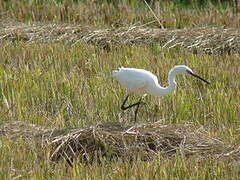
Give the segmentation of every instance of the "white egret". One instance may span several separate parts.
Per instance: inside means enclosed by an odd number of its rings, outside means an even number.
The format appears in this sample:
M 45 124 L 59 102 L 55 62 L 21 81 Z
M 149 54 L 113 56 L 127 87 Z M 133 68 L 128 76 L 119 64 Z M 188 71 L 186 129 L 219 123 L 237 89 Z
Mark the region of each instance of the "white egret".
M 122 106 L 121 104 L 121 109 L 124 110 L 128 109 L 132 107 L 137 106 L 136 110 L 135 111 L 135 121 L 136 121 L 138 109 L 139 109 L 139 106 L 142 102 L 142 98 L 146 96 L 147 94 L 151 94 L 157 96 L 163 96 L 168 94 L 172 92 L 176 89 L 176 85 L 175 79 L 176 75 L 181 74 L 188 74 L 201 80 L 209 84 L 209 82 L 205 80 L 201 77 L 193 73 L 193 71 L 188 67 L 184 65 L 177 65 L 170 70 L 168 76 L 168 85 L 167 87 L 163 87 L 159 85 L 157 77 L 152 73 L 149 71 L 142 69 L 130 68 L 126 68 L 122 67 L 117 70 L 113 71 L 113 73 L 112 77 L 115 79 L 123 86 L 127 89 L 127 96 L 123 102 Z M 125 104 L 128 98 L 130 93 L 136 93 L 140 95 L 141 95 L 141 97 L 139 101 L 131 105 L 127 106 L 125 106 Z

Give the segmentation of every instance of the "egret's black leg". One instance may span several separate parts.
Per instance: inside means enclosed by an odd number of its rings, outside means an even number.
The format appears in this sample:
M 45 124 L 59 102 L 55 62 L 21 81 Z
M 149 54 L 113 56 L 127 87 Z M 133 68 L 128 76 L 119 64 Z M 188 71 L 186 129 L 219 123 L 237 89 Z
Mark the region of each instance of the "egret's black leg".
M 125 107 L 126 102 L 128 99 L 129 95 L 128 94 L 124 101 L 121 107 L 122 110 L 126 110 L 132 107 L 137 106 L 135 111 L 134 114 L 135 112 L 135 116 L 134 119 L 136 123 L 137 115 L 138 111 L 141 103 L 143 103 L 142 100 L 143 97 L 141 97 L 139 101 L 131 105 Z
M 143 98 L 141 98 L 138 105 L 137 106 L 137 107 L 134 113 L 135 113 L 135 116 L 134 119 L 136 123 L 138 110 L 139 108 L 141 103 L 142 103 L 141 99 Z
M 125 108 L 126 101 L 128 100 L 129 95 L 127 95 L 127 96 L 123 102 L 123 104 L 121 106 L 121 110 L 126 110 L 128 108 Z
M 141 104 L 141 98 L 140 101 L 131 105 L 125 107 L 126 102 L 128 99 L 129 95 L 128 94 L 124 101 L 122 105 L 121 104 L 121 109 L 124 110 L 126 110 L 130 108 Z

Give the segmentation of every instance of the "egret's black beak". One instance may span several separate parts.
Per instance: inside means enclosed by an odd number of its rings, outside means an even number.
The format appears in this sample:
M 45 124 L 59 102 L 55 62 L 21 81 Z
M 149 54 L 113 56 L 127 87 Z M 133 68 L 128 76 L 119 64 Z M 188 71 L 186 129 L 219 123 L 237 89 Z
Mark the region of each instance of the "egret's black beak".
M 197 75 L 188 70 L 186 70 L 188 74 L 192 75 L 192 76 L 197 78 L 205 82 L 205 83 L 210 84 L 208 81 Z

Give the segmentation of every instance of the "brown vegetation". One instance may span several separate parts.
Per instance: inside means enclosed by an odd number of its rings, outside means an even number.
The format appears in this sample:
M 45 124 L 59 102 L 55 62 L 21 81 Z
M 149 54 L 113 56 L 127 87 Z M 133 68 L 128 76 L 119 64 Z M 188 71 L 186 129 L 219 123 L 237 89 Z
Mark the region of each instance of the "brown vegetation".
M 47 42 L 68 41 L 72 43 L 82 42 L 95 44 L 100 47 L 108 49 L 114 45 L 130 45 L 134 44 L 139 45 L 148 45 L 154 43 L 159 44 L 161 47 L 166 48 L 182 47 L 190 50 L 195 53 L 199 53 L 203 52 L 209 54 L 238 54 L 240 50 L 240 34 L 239 30 L 231 28 L 226 29 L 222 28 L 206 27 L 202 27 L 187 29 L 171 30 L 153 29 L 140 25 L 135 25 L 126 27 L 102 29 L 96 29 L 96 28 L 78 25 L 60 24 L 45 24 L 37 23 L 33 24 L 15 23 L 2 23 L 2 28 L 0 30 L 0 44 L 9 44 L 18 41 L 31 42 Z
M 131 161 L 136 159 L 146 161 L 152 160 L 160 154 L 164 157 L 170 157 L 179 152 L 181 156 L 186 157 L 195 156 L 199 158 L 212 158 L 216 159 L 223 158 L 230 158 L 239 161 L 239 157 L 240 149 L 225 143 L 219 139 L 211 136 L 209 134 L 202 126 L 198 126 L 191 124 L 171 124 L 165 125 L 158 122 L 145 124 L 138 124 L 125 127 L 119 124 L 108 123 L 104 124 L 100 124 L 80 129 L 78 128 L 70 128 L 58 130 L 45 128 L 19 121 L 11 121 L 4 124 L 0 127 L 0 131 L 1 135 L 13 140 L 20 138 L 37 143 L 41 149 L 50 147 L 50 158 L 52 162 L 57 162 L 62 159 L 65 159 L 70 164 L 77 159 L 84 163 L 99 162 L 102 158 L 111 159 L 116 159 L 120 158 Z

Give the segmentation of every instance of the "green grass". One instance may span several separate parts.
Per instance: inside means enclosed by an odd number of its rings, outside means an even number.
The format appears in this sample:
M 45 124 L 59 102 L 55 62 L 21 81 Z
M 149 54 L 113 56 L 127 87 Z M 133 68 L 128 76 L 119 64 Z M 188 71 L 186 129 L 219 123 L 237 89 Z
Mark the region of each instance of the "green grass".
M 239 86 L 237 65 L 238 61 L 238 56 L 222 56 L 214 57 L 206 55 L 194 55 L 183 50 L 163 50 L 159 48 L 155 49 L 158 53 L 152 53 L 152 49 L 147 47 L 123 47 L 107 52 L 90 45 L 78 44 L 73 47 L 65 42 L 56 44 L 30 44 L 20 43 L 14 46 L 1 47 L 0 57 L 2 61 L 0 68 L 1 76 L 1 92 L 2 112 L 7 112 L 4 117 L 7 119 L 15 117 L 19 119 L 39 119 L 40 125 L 46 118 L 50 122 L 57 119 L 58 125 L 65 126 L 64 123 L 69 118 L 72 123 L 81 119 L 87 125 L 101 121 L 110 121 L 114 120 L 118 121 L 119 106 L 126 95 L 125 90 L 115 81 L 111 77 L 111 71 L 120 66 L 127 66 L 147 69 L 160 76 L 160 82 L 166 84 L 168 71 L 176 64 L 185 64 L 191 67 L 195 72 L 211 82 L 211 85 L 207 85 L 196 79 L 189 77 L 178 77 L 178 88 L 176 92 L 165 97 L 159 98 L 148 96 L 145 101 L 149 103 L 149 109 L 145 110 L 151 112 L 155 105 L 161 107 L 156 113 L 168 122 L 172 122 L 176 123 L 184 121 L 192 121 L 202 124 L 209 123 L 212 125 L 225 125 L 231 123 L 235 125 L 238 121 L 237 110 Z M 152 113 L 143 113 L 140 120 L 141 122 L 152 118 Z M 131 100 L 136 101 L 137 97 Z
M 131 124 L 133 119 L 133 111 L 121 112 L 120 106 L 126 94 L 124 89 L 115 81 L 111 77 L 111 71 L 119 66 L 126 66 L 144 68 L 150 70 L 158 75 L 161 83 L 166 83 L 168 70 L 176 64 L 185 64 L 189 66 L 197 73 L 210 81 L 210 86 L 190 77 L 177 77 L 178 87 L 176 93 L 159 98 L 148 96 L 145 100 L 149 108 L 142 107 L 138 118 L 138 122 L 151 122 L 161 120 L 165 123 L 182 123 L 191 122 L 209 127 L 211 135 L 218 135 L 227 142 L 234 143 L 239 142 L 237 127 L 239 126 L 238 115 L 240 84 L 238 77 L 238 56 L 224 56 L 194 55 L 183 50 L 165 50 L 155 47 L 153 52 L 153 47 L 121 47 L 108 52 L 87 44 L 75 44 L 75 47 L 63 42 L 55 44 L 35 44 L 19 43 L 12 46 L 0 47 L 0 57 L 1 61 L 0 70 L 1 75 L 0 82 L 0 101 L 1 109 L 0 114 L 2 123 L 7 120 L 19 120 L 53 128 L 76 127 L 83 127 L 102 122 L 118 122 L 124 120 Z M 8 142 L 2 138 L 1 143 L 1 176 L 5 179 L 20 175 L 24 178 L 41 179 L 48 177 L 55 179 L 61 179 L 62 177 L 92 179 L 104 178 L 115 179 L 137 179 L 144 177 L 143 179 L 176 177 L 178 180 L 187 177 L 197 179 L 204 177 L 213 178 L 219 176 L 226 177 L 231 174 L 237 178 L 238 172 L 238 166 L 229 165 L 228 162 L 222 162 L 211 160 L 184 159 L 179 156 L 166 160 L 161 158 L 152 162 L 137 162 L 130 164 L 126 162 L 107 162 L 101 166 L 96 165 L 86 166 L 76 163 L 76 167 L 69 169 L 64 162 L 52 167 L 47 160 L 47 152 L 42 158 L 38 159 L 36 146 L 19 141 L 15 143 Z M 136 101 L 140 97 L 132 96 L 130 102 Z
M 23 1 L 5 0 L 0 3 L 0 19 L 4 20 L 14 20 L 24 22 L 32 21 L 36 22 L 52 22 L 57 23 L 61 22 L 85 25 L 92 25 L 100 27 L 116 26 L 116 27 L 128 24 L 149 24 L 150 27 L 158 28 L 159 26 L 149 9 L 142 0 L 102 0 L 98 1 L 92 0 L 85 1 L 67 0 L 41 0 Z M 172 29 L 188 27 L 204 26 L 209 25 L 229 27 L 239 27 L 239 19 L 235 12 L 236 10 L 232 2 L 226 2 L 219 3 L 219 0 L 215 3 L 209 0 L 203 1 L 199 4 L 195 0 L 183 1 L 179 0 L 175 1 L 164 0 L 166 1 L 152 1 L 150 4 L 152 9 L 165 28 L 170 28 Z
M 176 64 L 186 64 L 195 72 L 211 82 L 210 86 L 188 76 L 177 76 L 178 88 L 175 93 L 159 98 L 148 96 L 144 100 L 149 107 L 141 107 L 138 118 L 138 122 L 154 122 L 160 120 L 164 123 L 185 123 L 190 122 L 202 125 L 208 129 L 210 135 L 217 136 L 228 143 L 239 144 L 239 120 L 240 98 L 239 59 L 238 55 L 224 56 L 196 55 L 182 49 L 162 49 L 155 44 L 148 46 L 120 46 L 113 48 L 108 52 L 93 45 L 80 43 L 71 44 L 67 42 L 51 43 L 26 43 L 17 41 L 10 45 L 0 45 L 0 124 L 10 120 L 19 120 L 51 128 L 84 127 L 104 122 L 117 122 L 122 121 L 133 125 L 133 109 L 122 113 L 120 106 L 126 95 L 125 90 L 115 81 L 111 77 L 111 71 L 120 66 L 144 68 L 158 75 L 160 83 L 166 85 L 168 71 Z M 161 157 L 151 162 L 144 162 L 138 161 L 130 163 L 121 160 L 109 162 L 103 158 L 101 164 L 84 165 L 80 163 L 76 163 L 73 168 L 69 168 L 64 161 L 54 165 L 49 162 L 49 151 L 46 150 L 39 155 L 39 151 L 34 144 L 20 140 L 12 142 L 0 136 L 0 179 L 144 179 L 238 179 L 240 170 L 238 164 L 234 164 L 231 159 L 222 160 L 200 159 L 196 157 L 184 158 L 179 154 L 169 159 Z M 0 20 L 7 19 L 24 22 L 64 22 L 95 26 L 106 26 L 139 23 L 143 24 L 154 20 L 149 10 L 142 4 L 138 6 L 136 1 L 123 1 L 117 5 L 106 1 L 99 3 L 92 1 L 80 1 L 76 3 L 72 1 L 63 1 L 63 5 L 57 1 L 17 1 L 5 1 L 0 3 Z M 178 8 L 170 1 L 162 6 L 155 2 L 152 7 L 157 16 L 164 21 L 166 27 L 173 29 L 187 27 L 211 25 L 216 25 L 230 27 L 239 27 L 238 18 L 232 14 L 232 7 L 218 8 L 211 6 L 206 9 Z M 131 97 L 129 103 L 137 101 L 139 97 L 135 95 Z M 157 27 L 157 24 L 151 24 L 150 27 Z

